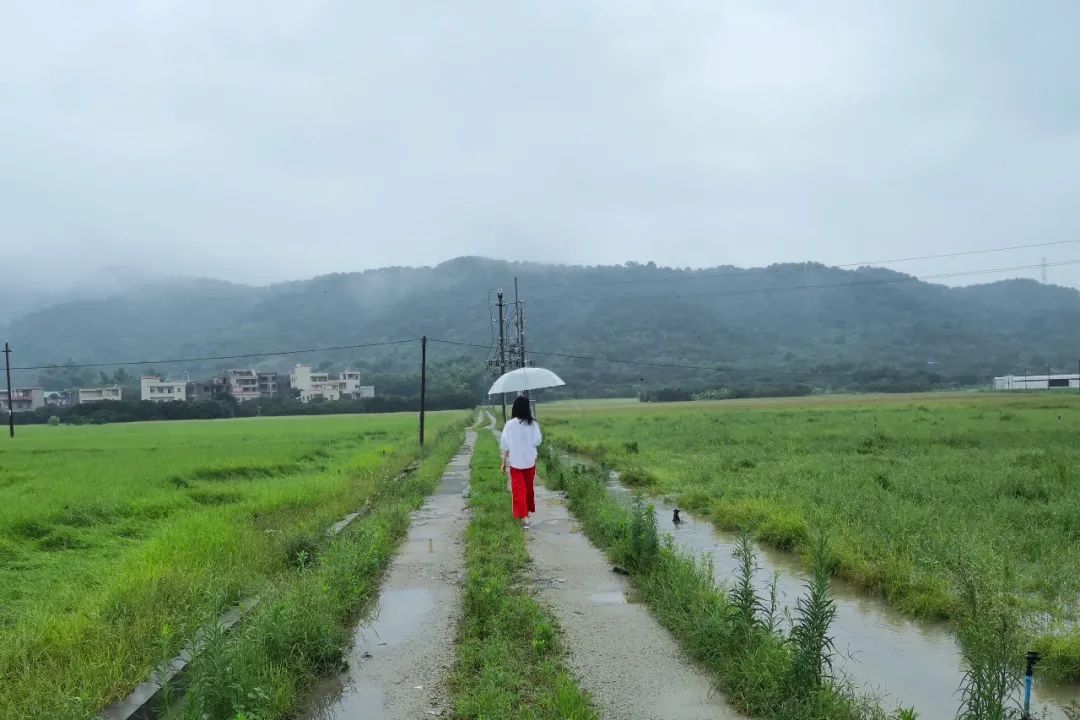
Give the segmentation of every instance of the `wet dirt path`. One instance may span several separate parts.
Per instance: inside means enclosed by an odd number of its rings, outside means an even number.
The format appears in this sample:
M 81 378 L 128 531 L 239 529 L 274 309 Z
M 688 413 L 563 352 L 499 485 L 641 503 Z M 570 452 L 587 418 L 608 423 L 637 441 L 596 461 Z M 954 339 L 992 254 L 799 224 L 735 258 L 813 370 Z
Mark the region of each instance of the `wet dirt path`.
M 706 674 L 694 665 L 645 607 L 628 601 L 629 586 L 625 578 L 613 573 L 607 557 L 590 543 L 572 518 L 562 499 L 542 486 L 539 481 L 536 488 L 536 514 L 532 516 L 526 544 L 533 561 L 532 578 L 563 630 L 569 657 L 568 665 L 577 680 L 592 696 L 605 720 L 717 720 L 742 717 L 727 704 Z
M 469 481 L 471 459 L 477 433 L 469 429 L 465 443 L 446 468 L 439 487 L 418 512 L 413 512 L 408 536 L 395 557 L 381 591 L 376 611 L 357 626 L 344 674 L 323 681 L 314 692 L 308 710 L 300 716 L 314 720 L 413 720 L 426 717 L 449 717 L 450 703 L 444 679 L 453 662 L 464 567 L 464 531 L 469 519 L 462 490 Z

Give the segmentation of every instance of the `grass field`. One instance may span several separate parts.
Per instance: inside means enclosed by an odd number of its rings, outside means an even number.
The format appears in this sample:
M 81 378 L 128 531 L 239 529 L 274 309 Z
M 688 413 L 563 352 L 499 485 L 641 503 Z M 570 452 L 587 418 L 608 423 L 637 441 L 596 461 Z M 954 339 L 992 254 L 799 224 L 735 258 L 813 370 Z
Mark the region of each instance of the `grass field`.
M 0 443 L 0 678 L 0 717 L 40 716 L 85 718 L 144 678 L 157 660 L 177 650 L 202 620 L 294 568 L 320 542 L 324 528 L 371 497 L 385 477 L 395 474 L 417 455 L 414 415 L 372 415 L 133 424 L 86 427 L 23 427 L 14 441 Z M 461 416 L 453 413 L 430 415 L 431 435 Z
M 950 617 L 956 613 L 955 566 L 972 563 L 986 587 L 1003 590 L 1029 624 L 1026 630 L 1048 653 L 1045 670 L 1060 677 L 1080 678 L 1080 526 L 1080 397 L 1073 394 L 1049 395 L 964 394 L 692 403 L 672 405 L 629 403 L 560 403 L 541 408 L 541 421 L 549 437 L 571 449 L 618 466 L 626 482 L 677 498 L 679 503 L 728 529 L 747 528 L 769 543 L 805 553 L 817 530 L 829 534 L 834 572 L 888 598 L 895 606 L 912 615 Z

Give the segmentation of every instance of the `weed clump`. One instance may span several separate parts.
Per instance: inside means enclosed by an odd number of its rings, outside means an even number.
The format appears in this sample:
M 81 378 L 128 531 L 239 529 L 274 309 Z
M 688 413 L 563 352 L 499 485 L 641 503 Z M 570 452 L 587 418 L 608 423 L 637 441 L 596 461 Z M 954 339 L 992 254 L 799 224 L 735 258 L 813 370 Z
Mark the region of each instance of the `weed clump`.
M 319 553 L 321 544 L 317 535 L 310 530 L 291 534 L 285 539 L 283 551 L 285 562 L 288 567 L 303 568 L 314 563 Z
M 1019 716 L 1014 698 L 1018 696 L 1023 680 L 1019 649 L 1023 642 L 1019 612 L 1004 590 L 1004 586 L 986 578 L 991 576 L 968 561 L 961 561 L 954 570 L 957 584 L 958 607 L 955 619 L 965 668 L 961 691 L 961 708 L 958 714 L 959 720 L 1008 720 Z
M 826 682 L 835 650 L 829 631 L 836 617 L 836 606 L 829 593 L 830 581 L 829 556 L 826 537 L 820 536 L 815 543 L 812 561 L 812 576 L 807 580 L 806 594 L 797 600 L 795 621 L 791 633 L 792 659 L 790 681 L 793 694 L 804 698 L 820 693 Z
M 656 484 L 656 477 L 651 473 L 641 468 L 626 468 L 620 472 L 619 478 L 622 483 L 630 487 L 648 487 Z

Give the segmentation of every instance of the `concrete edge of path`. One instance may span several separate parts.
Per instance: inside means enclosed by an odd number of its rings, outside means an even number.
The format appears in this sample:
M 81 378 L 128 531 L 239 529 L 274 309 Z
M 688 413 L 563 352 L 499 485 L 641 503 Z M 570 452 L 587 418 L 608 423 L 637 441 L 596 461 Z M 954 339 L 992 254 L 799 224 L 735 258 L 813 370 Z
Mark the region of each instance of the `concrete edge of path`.
M 608 558 L 585 537 L 560 496 L 539 485 L 536 489 L 536 512 L 530 521 L 527 544 L 532 561 L 531 582 L 562 628 L 570 669 L 582 688 L 588 691 L 605 720 L 724 720 L 743 717 L 730 706 L 709 675 L 686 656 L 679 645 L 644 606 L 632 602 L 628 580 L 612 572 Z M 491 432 L 496 433 L 494 418 L 488 413 Z

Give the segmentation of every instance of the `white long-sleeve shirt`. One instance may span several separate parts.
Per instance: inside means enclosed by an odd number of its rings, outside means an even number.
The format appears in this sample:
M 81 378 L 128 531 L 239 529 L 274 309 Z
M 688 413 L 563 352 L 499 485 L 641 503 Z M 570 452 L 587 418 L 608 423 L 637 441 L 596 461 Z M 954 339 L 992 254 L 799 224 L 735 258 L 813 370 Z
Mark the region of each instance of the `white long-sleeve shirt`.
M 536 466 L 537 448 L 542 442 L 542 435 L 538 423 L 534 420 L 531 424 L 526 424 L 519 419 L 513 418 L 506 422 L 500 438 L 500 446 L 504 452 L 509 451 L 508 461 L 511 468 L 526 469 Z

